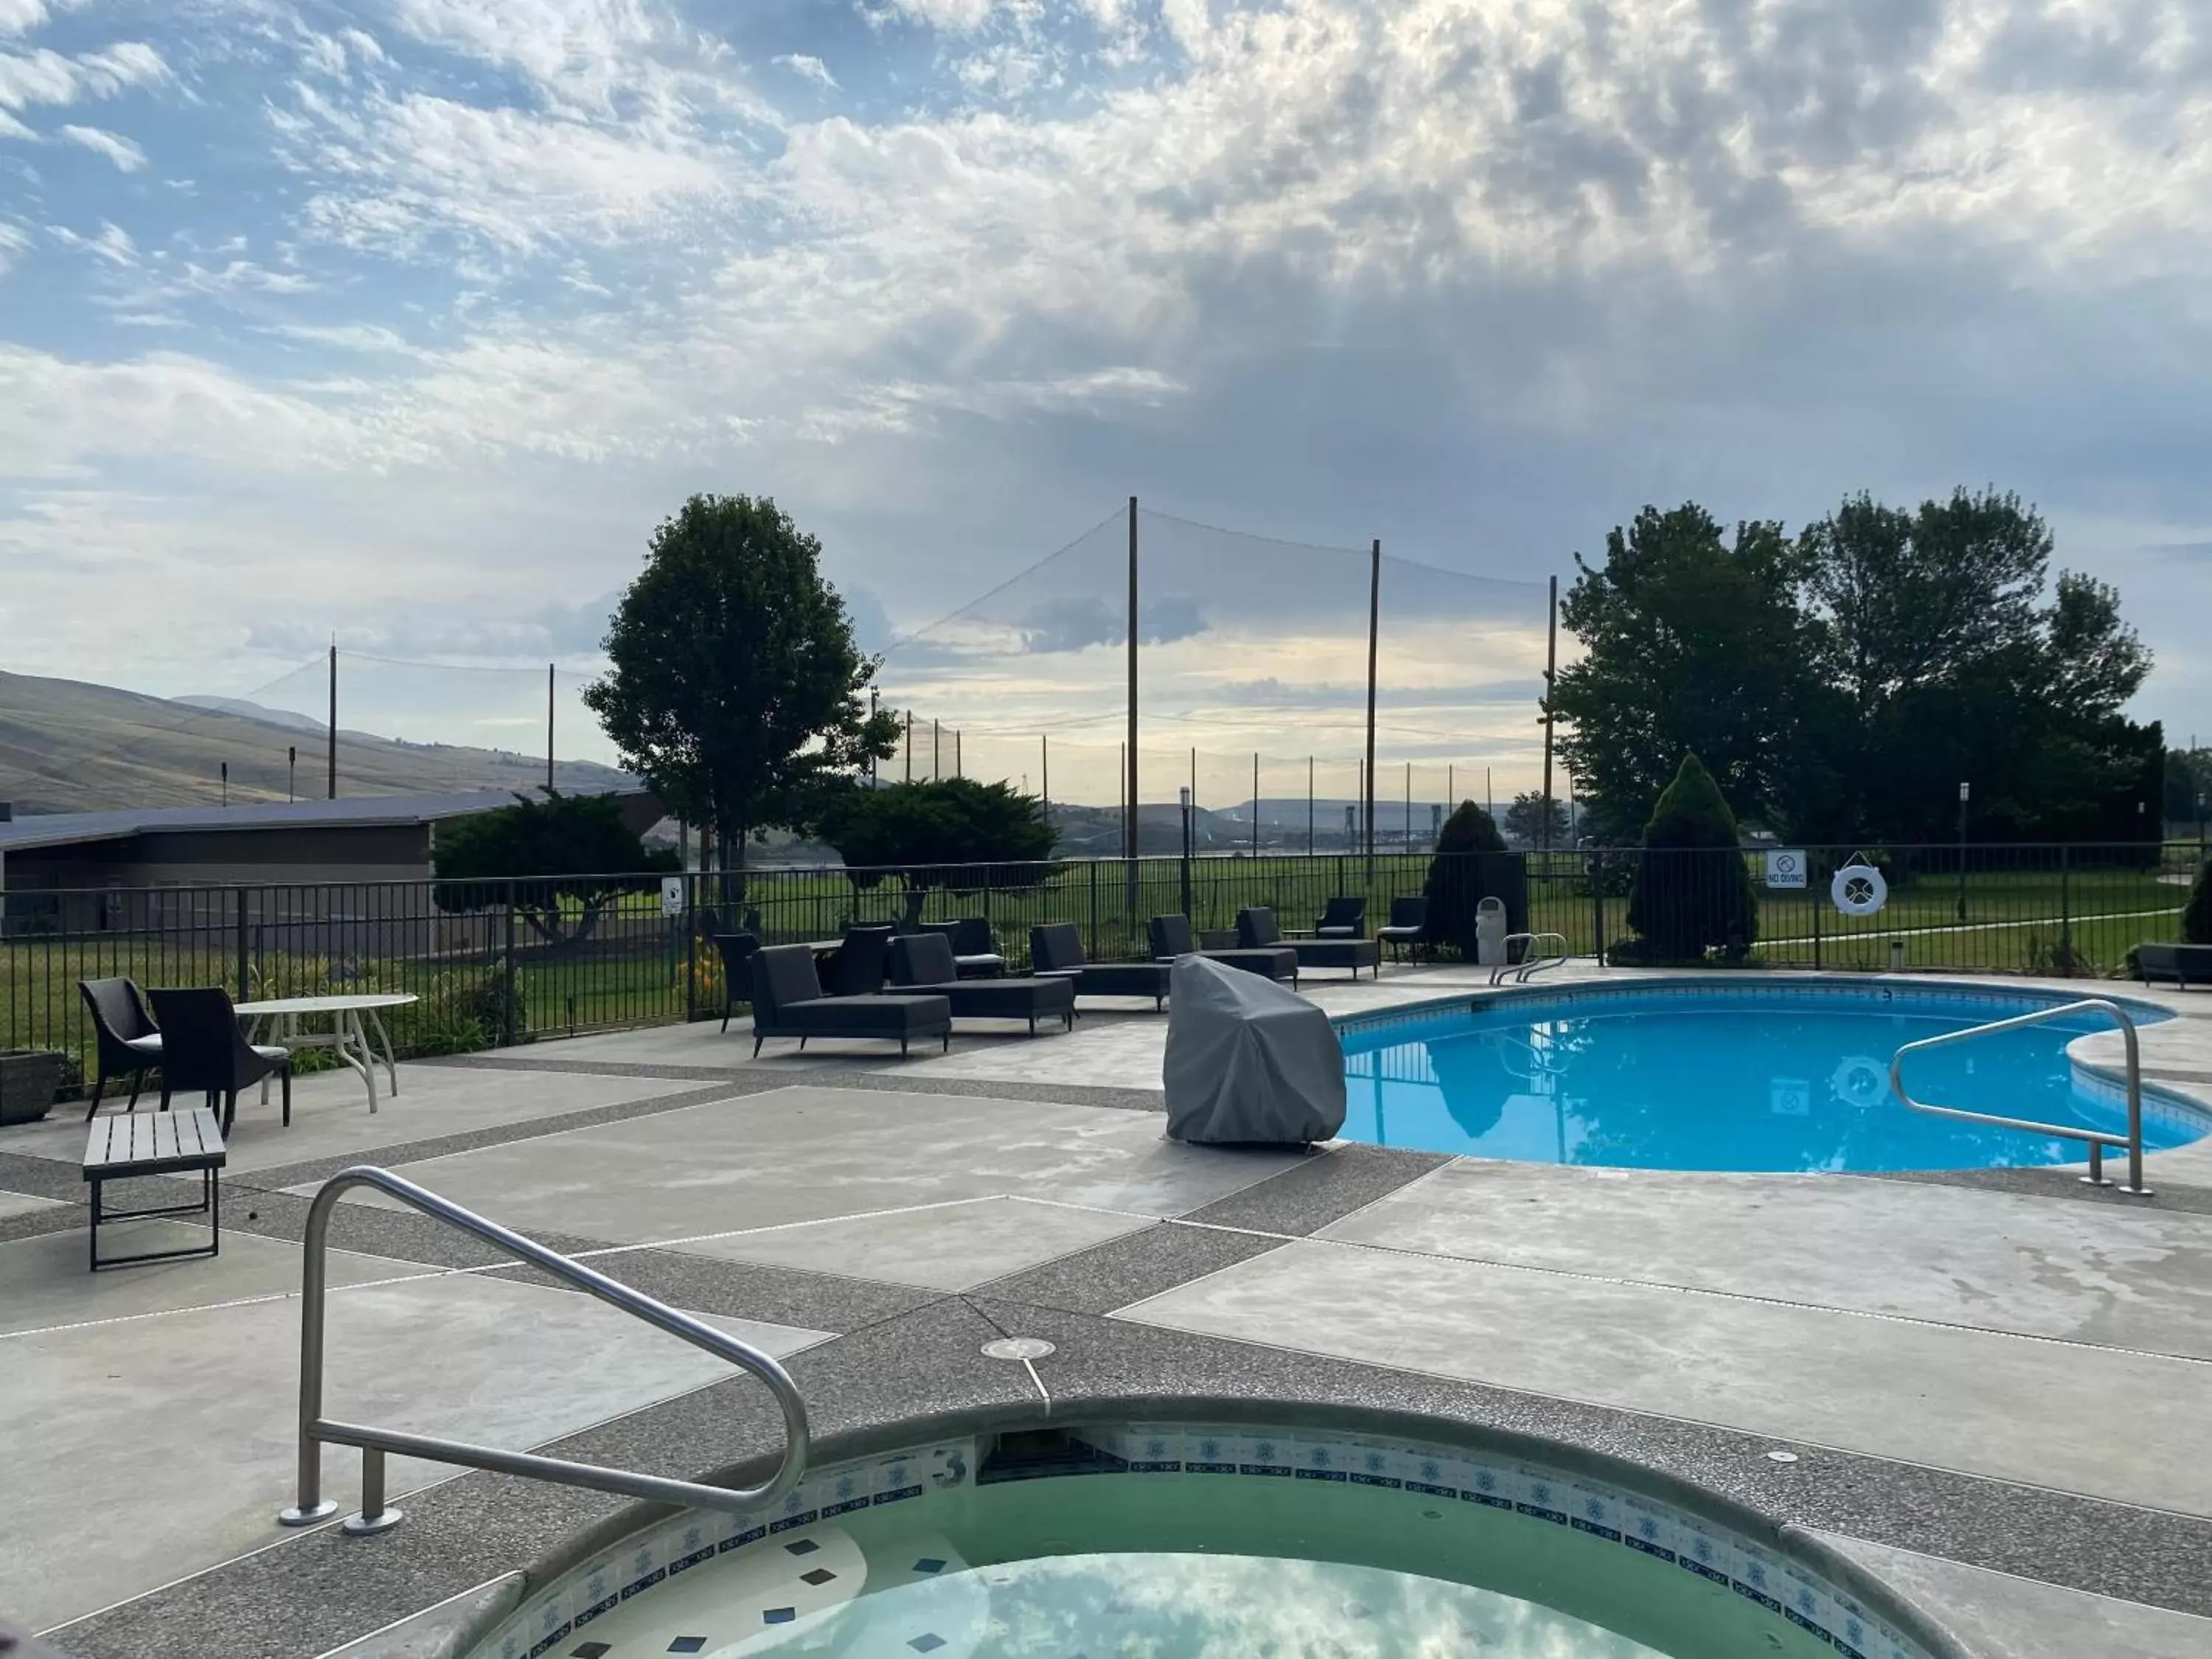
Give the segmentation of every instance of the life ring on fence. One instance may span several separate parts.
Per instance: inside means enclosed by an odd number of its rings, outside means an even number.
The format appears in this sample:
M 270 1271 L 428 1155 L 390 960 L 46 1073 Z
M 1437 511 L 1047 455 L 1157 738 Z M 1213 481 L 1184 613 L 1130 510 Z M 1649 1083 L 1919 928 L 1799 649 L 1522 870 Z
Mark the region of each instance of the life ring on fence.
M 1885 907 L 1888 892 L 1886 878 L 1876 866 L 1856 859 L 1836 870 L 1831 883 L 1832 902 L 1841 914 L 1850 916 L 1867 916 L 1877 914 Z
M 1863 1111 L 1880 1103 L 1889 1092 L 1888 1071 L 1875 1059 L 1862 1054 L 1846 1057 L 1838 1066 L 1830 1080 L 1831 1091 L 1845 1105 Z

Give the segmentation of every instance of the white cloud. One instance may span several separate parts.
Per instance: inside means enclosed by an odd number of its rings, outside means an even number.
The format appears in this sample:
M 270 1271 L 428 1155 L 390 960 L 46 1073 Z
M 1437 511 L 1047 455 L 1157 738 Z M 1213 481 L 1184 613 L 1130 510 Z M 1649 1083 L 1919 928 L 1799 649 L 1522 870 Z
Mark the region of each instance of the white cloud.
M 790 69 L 793 73 L 827 89 L 838 90 L 838 84 L 823 60 L 813 55 L 800 53 L 787 53 L 775 56 L 771 60 L 775 64 Z
M 21 227 L 0 219 L 0 274 L 4 274 L 21 254 L 30 247 L 32 240 L 28 233 Z
M 110 96 L 125 88 L 155 84 L 169 78 L 167 64 L 156 50 L 144 42 L 125 42 L 72 57 L 42 47 L 21 54 L 0 52 L 0 109 L 20 110 L 36 105 L 67 105 L 84 98 Z
M 142 170 L 147 163 L 146 153 L 137 143 L 125 137 L 100 129 L 73 125 L 65 125 L 59 129 L 60 137 L 104 156 L 123 172 L 129 173 Z
M 128 269 L 139 264 L 137 247 L 126 231 L 112 222 L 104 221 L 99 232 L 88 238 L 64 226 L 48 226 L 50 234 L 63 246 L 89 253 L 113 265 Z

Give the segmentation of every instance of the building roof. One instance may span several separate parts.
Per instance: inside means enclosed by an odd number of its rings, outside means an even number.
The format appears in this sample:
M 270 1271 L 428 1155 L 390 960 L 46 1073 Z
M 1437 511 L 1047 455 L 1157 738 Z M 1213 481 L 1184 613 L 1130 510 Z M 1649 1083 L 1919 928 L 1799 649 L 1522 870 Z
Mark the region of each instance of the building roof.
M 428 795 L 357 797 L 282 803 L 254 802 L 231 805 L 124 809 L 84 812 L 28 815 L 0 823 L 0 856 L 12 851 L 112 840 L 149 832 L 343 828 L 420 824 L 460 817 L 514 805 L 516 796 L 507 790 L 476 790 Z M 642 793 L 641 788 L 630 787 L 590 793 Z

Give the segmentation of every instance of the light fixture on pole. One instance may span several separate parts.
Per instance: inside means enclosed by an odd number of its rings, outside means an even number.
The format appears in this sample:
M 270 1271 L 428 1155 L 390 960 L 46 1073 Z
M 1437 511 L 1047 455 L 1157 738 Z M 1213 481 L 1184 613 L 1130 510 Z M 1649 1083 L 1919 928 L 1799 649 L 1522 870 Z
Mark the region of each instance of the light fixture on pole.
M 1967 817 L 1971 790 L 1968 781 L 1961 781 L 1958 787 L 1959 817 L 1959 868 L 1955 919 L 1963 923 L 1966 919 Z

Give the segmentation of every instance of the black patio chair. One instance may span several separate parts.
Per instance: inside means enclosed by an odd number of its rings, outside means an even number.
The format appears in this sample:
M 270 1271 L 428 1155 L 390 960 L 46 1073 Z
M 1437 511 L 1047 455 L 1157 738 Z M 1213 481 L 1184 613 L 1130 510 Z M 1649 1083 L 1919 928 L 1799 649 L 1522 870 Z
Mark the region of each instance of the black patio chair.
M 896 932 L 892 924 L 847 926 L 840 945 L 830 959 L 825 991 L 831 996 L 868 996 L 881 991 L 887 976 L 890 945 Z
M 1328 899 L 1323 915 L 1317 919 L 1314 930 L 1316 937 L 1322 939 L 1359 939 L 1364 936 L 1367 901 L 1364 896 L 1337 896 Z
M 234 1125 L 238 1096 L 241 1091 L 273 1075 L 281 1079 L 283 1124 L 289 1127 L 290 1115 L 291 1055 L 284 1048 L 250 1044 L 246 1041 L 228 993 L 220 986 L 203 988 L 155 989 L 149 994 L 162 1038 L 161 1108 L 167 1110 L 173 1092 L 203 1092 L 210 1109 L 222 1101 L 221 1128 L 227 1136 Z
M 751 957 L 761 948 L 757 935 L 750 933 L 715 933 L 712 938 L 723 970 L 725 1000 L 720 1030 L 726 1033 L 738 987 L 750 984 Z
M 1167 962 L 1182 956 L 1198 954 L 1227 966 L 1297 986 L 1299 959 L 1297 952 L 1286 945 L 1245 949 L 1199 950 L 1188 916 L 1175 914 L 1152 916 L 1148 926 L 1150 948 L 1156 960 Z
M 973 916 L 946 922 L 924 924 L 920 932 L 939 934 L 946 939 L 962 978 L 988 978 L 1004 974 L 1006 964 L 988 917 Z
M 1379 976 L 1381 943 L 1356 935 L 1340 934 L 1309 939 L 1285 940 L 1268 907 L 1249 907 L 1240 911 L 1236 921 L 1238 948 L 1253 951 L 1287 946 L 1295 952 L 1299 970 L 1318 968 L 1341 968 L 1348 969 L 1355 980 L 1363 966 Z
M 936 1036 L 948 1048 L 952 1014 L 946 997 L 938 994 L 825 995 L 817 975 L 811 950 L 804 945 L 763 947 L 751 958 L 755 1057 L 767 1037 L 796 1037 L 803 1052 L 808 1039 L 825 1037 L 897 1041 L 903 1056 L 915 1039 Z
M 1078 927 L 1073 922 L 1034 925 L 1030 930 L 1032 974 L 1039 977 L 1061 977 L 1073 981 L 1078 997 L 1151 998 L 1157 1012 L 1164 1006 L 1170 990 L 1171 970 L 1168 964 L 1153 962 L 1088 963 Z
M 1425 895 L 1395 896 L 1390 901 L 1389 924 L 1377 930 L 1376 939 L 1391 950 L 1394 958 L 1410 950 L 1418 957 L 1426 940 L 1428 902 Z
M 94 1026 L 97 1048 L 97 1075 L 86 1121 L 95 1115 L 109 1081 L 127 1076 L 132 1085 L 128 1109 L 134 1109 L 147 1071 L 161 1066 L 162 1039 L 137 986 L 126 977 L 79 981 L 79 990 Z
M 1032 1036 L 1040 1019 L 1057 1020 L 1072 1030 L 1075 1016 L 1076 984 L 1069 975 L 963 979 L 948 939 L 932 932 L 896 939 L 891 948 L 891 978 L 896 989 L 925 991 L 945 996 L 954 1018 L 974 1018 L 1026 1021 Z

